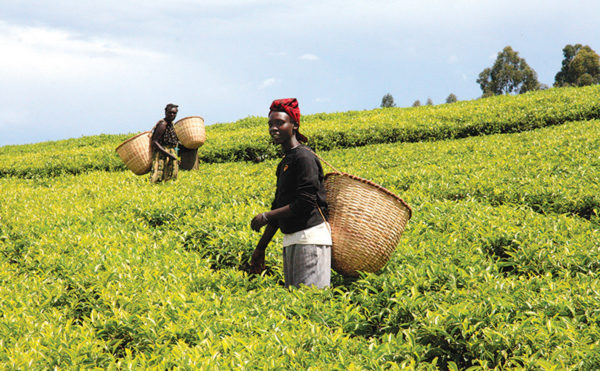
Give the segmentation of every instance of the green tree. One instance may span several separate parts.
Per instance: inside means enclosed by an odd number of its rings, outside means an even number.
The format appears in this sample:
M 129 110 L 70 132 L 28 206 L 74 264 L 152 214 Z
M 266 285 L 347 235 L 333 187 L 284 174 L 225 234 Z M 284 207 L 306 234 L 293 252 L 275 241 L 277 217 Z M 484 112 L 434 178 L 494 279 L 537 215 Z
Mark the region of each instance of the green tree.
M 394 102 L 393 96 L 390 94 L 388 93 L 384 95 L 381 102 L 381 107 L 384 108 L 390 107 L 394 107 L 396 106 Z
M 421 106 L 421 104 L 420 100 L 416 100 L 412 105 L 412 107 L 417 107 Z
M 426 102 L 426 105 L 430 105 L 429 106 L 433 105 L 433 102 L 431 98 L 429 96 Z
M 452 103 L 457 102 L 457 98 L 455 94 L 451 93 L 450 93 L 448 97 L 446 99 L 446 103 Z
M 483 92 L 483 97 L 494 95 L 516 93 L 520 94 L 529 91 L 539 89 L 540 85 L 537 79 L 537 73 L 526 63 L 525 59 L 519 57 L 518 52 L 514 51 L 510 46 L 506 46 L 498 55 L 494 65 L 490 68 L 485 68 L 479 75 L 477 80 Z
M 600 83 L 600 58 L 598 54 L 588 46 L 583 46 L 579 44 L 572 45 L 568 44 L 563 49 L 563 53 L 564 57 L 561 70 L 556 74 L 554 87 L 571 86 L 582 86 L 596 84 Z

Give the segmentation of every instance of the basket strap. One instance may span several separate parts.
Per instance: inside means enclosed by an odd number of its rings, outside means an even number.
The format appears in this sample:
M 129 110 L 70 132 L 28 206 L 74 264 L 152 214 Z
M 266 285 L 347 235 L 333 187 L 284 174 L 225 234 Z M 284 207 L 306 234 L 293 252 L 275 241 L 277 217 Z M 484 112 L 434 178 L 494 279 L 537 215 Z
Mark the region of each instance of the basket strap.
M 319 160 L 323 162 L 327 165 L 332 169 L 333 169 L 335 173 L 341 173 L 339 174 L 343 173 L 339 171 L 329 163 L 316 153 L 310 149 L 306 147 L 303 148 L 305 148 L 315 155 Z
M 329 229 L 330 234 L 332 233 L 331 228 L 328 222 L 324 216 L 322 212 L 320 207 L 317 204 L 317 209 L 318 207 L 319 212 L 323 219 L 326 224 L 328 231 Z
M 334 172 L 342 174 L 341 173 L 340 171 L 339 171 L 330 164 L 325 160 L 313 151 L 310 149 L 306 147 L 303 148 L 305 148 L 315 155 L 321 161 L 328 165 L 328 166 L 334 170 Z M 331 228 L 320 207 L 317 204 L 317 208 L 330 233 L 331 234 L 332 233 Z

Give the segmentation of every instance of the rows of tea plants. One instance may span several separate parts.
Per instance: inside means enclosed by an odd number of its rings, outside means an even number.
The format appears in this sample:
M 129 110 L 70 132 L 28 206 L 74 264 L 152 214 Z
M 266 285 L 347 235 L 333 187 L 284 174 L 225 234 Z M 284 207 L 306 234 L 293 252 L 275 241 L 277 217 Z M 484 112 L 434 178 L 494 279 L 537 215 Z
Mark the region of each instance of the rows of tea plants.
M 13 176 L 32 178 L 59 176 L 67 174 L 78 174 L 96 170 L 113 171 L 121 171 L 127 169 L 116 153 L 115 148 L 123 141 L 127 139 L 130 135 L 98 135 L 72 139 L 23 145 L 12 145 L 0 147 L 0 177 Z
M 326 114 L 303 115 L 301 129 L 311 140 L 311 145 L 320 150 L 354 147 L 377 143 L 431 141 L 497 133 L 518 132 L 560 124 L 568 121 L 600 118 L 600 104 L 596 98 L 600 93 L 600 86 L 552 89 L 513 96 L 504 96 L 432 106 L 413 108 L 394 108 Z M 38 177 L 53 176 L 99 170 L 125 170 L 124 166 L 113 150 L 128 136 L 124 135 L 101 136 L 23 146 L 10 146 L 0 147 L 0 176 Z M 267 133 L 266 119 L 262 117 L 250 117 L 234 123 L 209 125 L 207 129 L 208 142 L 198 151 L 202 162 L 255 161 L 278 157 L 278 147 L 272 144 Z
M 513 96 L 498 96 L 471 101 L 462 101 L 450 104 L 412 108 L 391 108 L 328 114 L 318 114 L 303 116 L 301 130 L 310 140 L 311 146 L 320 150 L 354 147 L 377 143 L 430 141 L 500 133 L 519 132 L 563 123 L 567 121 L 600 118 L 600 104 L 596 98 L 600 92 L 600 85 L 584 88 L 551 89 Z M 267 136 L 266 119 L 258 117 L 245 119 L 239 124 L 218 125 L 213 129 L 210 146 L 200 152 L 201 159 L 207 162 L 236 161 L 240 160 L 253 161 L 257 158 L 273 158 L 278 156 L 276 147 L 271 146 Z
M 546 369 L 597 369 L 600 365 L 596 350 L 600 339 L 600 282 L 599 277 L 600 231 L 594 214 L 589 217 L 578 209 L 579 193 L 592 198 L 597 191 L 598 121 L 572 123 L 528 132 L 427 143 L 384 144 L 319 153 L 338 169 L 374 180 L 402 196 L 413 207 L 413 217 L 391 261 L 381 272 L 350 280 L 334 274 L 332 290 L 287 290 L 282 287 L 280 235 L 267 251 L 268 269 L 262 276 L 248 275 L 246 263 L 259 236 L 248 228 L 250 218 L 269 206 L 274 189 L 274 159 L 260 163 L 201 164 L 199 171 L 182 173 L 178 182 L 155 185 L 128 172 L 99 172 L 28 179 L 13 177 L 0 178 L 1 197 L 0 212 L 0 364 L 2 368 L 203 368 L 367 369 L 413 367 L 418 369 L 515 368 Z M 536 203 L 527 195 L 554 195 Z
M 325 159 L 338 169 L 371 179 L 400 194 L 408 192 L 426 193 L 429 198 L 452 200 L 473 199 L 493 205 L 506 204 L 526 205 L 535 211 L 542 213 L 569 213 L 588 219 L 596 219 L 600 210 L 600 184 L 597 180 L 600 175 L 600 120 L 573 122 L 556 127 L 544 128 L 530 132 L 482 137 L 467 138 L 460 140 L 404 145 L 370 146 L 329 152 Z

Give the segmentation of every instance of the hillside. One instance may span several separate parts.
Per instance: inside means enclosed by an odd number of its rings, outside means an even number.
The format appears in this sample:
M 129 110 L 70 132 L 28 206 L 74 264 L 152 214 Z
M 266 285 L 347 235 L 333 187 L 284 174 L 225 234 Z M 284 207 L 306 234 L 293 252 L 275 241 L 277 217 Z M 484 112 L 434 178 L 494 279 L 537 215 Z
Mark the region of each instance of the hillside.
M 600 85 L 581 88 L 568 88 L 552 89 L 513 96 L 499 96 L 450 104 L 412 108 L 391 108 L 328 114 L 305 115 L 302 119 L 302 131 L 310 138 L 312 147 L 319 151 L 381 143 L 431 141 L 501 133 L 519 132 L 563 123 L 572 120 L 583 120 L 600 118 L 600 103 L 597 98 L 600 94 Z M 123 135 L 103 135 L 29 145 L 0 147 L 0 177 L 16 176 L 29 178 L 43 176 L 56 176 L 64 174 L 77 174 L 93 170 L 122 171 L 125 167 L 114 151 L 121 142 L 133 134 Z M 253 161 L 279 157 L 278 150 L 269 140 L 264 117 L 249 117 L 234 123 L 210 125 L 206 127 L 208 140 L 199 152 L 200 160 L 208 163 L 238 161 Z M 140 127 L 140 131 L 149 130 L 152 126 Z
M 600 104 L 597 100 L 600 86 L 575 89 L 555 89 L 514 97 L 504 97 L 415 109 L 391 109 L 308 116 L 302 125 L 307 136 L 314 138 L 321 156 L 341 170 L 375 181 L 401 196 L 413 208 L 413 216 L 389 264 L 380 272 L 349 280 L 333 273 L 333 289 L 320 291 L 307 288 L 288 291 L 282 287 L 281 236 L 267 250 L 267 272 L 260 277 L 246 274 L 247 262 L 259 235 L 248 228 L 251 217 L 269 206 L 275 186 L 276 149 L 268 145 L 252 146 L 267 137 L 263 119 L 253 118 L 209 128 L 204 160 L 198 171 L 182 173 L 176 183 L 153 185 L 123 169 L 113 150 L 128 135 L 96 137 L 0 148 L 2 202 L 0 206 L 0 310 L 1 368 L 97 368 L 304 369 L 396 369 L 404 366 L 416 369 L 597 369 L 600 365 L 597 349 L 600 338 L 600 232 L 598 214 L 600 203 Z M 267 155 L 263 162 L 245 162 L 264 150 Z

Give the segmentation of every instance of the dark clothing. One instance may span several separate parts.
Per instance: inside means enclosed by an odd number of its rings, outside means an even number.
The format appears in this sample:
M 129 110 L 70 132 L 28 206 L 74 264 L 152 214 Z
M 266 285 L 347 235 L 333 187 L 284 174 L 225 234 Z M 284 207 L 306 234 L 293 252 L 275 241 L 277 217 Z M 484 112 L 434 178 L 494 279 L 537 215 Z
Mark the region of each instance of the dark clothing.
M 289 234 L 321 224 L 324 220 L 319 210 L 327 217 L 327 205 L 323 171 L 320 161 L 306 146 L 301 145 L 288 151 L 277 167 L 277 188 L 275 198 L 272 204 L 272 209 L 280 208 L 289 204 L 291 209 L 295 216 L 290 218 L 283 218 L 278 220 L 278 225 L 282 233 Z
M 166 128 L 164 133 L 161 138 L 154 138 L 161 146 L 166 147 L 177 147 L 178 143 L 178 139 L 175 132 L 174 128 L 173 123 L 166 122 L 163 118 L 154 126 L 156 127 L 162 122 L 166 123 Z

